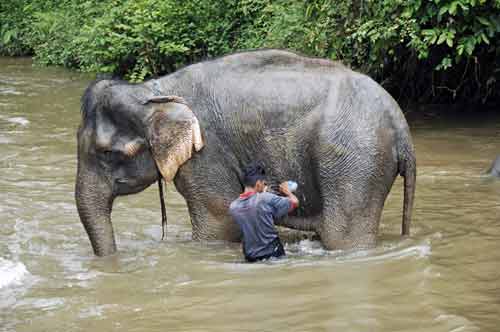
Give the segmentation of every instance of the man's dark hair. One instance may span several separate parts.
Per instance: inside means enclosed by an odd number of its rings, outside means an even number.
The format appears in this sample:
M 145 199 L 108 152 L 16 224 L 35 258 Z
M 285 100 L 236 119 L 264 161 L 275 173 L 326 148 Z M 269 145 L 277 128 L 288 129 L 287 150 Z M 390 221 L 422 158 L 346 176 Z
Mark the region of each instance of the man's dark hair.
M 262 164 L 258 163 L 252 163 L 244 168 L 244 173 L 243 184 L 248 187 L 254 187 L 257 181 L 260 180 L 264 180 L 265 178 L 265 170 Z

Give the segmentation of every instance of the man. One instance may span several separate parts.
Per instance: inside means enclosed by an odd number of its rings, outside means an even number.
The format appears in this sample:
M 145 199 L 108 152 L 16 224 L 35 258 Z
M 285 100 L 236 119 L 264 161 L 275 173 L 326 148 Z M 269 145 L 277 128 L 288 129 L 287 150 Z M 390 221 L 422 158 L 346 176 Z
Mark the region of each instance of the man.
M 230 206 L 230 213 L 234 220 L 239 226 L 242 232 L 243 238 L 243 252 L 247 261 L 253 262 L 274 257 L 280 257 L 285 255 L 285 251 L 279 237 L 274 225 L 274 220 L 281 218 L 298 207 L 299 202 L 296 196 L 291 193 L 286 182 L 280 184 L 280 191 L 285 197 L 266 192 L 265 171 L 263 167 L 257 164 L 253 164 L 244 169 L 244 191 L 239 198 L 232 202 Z

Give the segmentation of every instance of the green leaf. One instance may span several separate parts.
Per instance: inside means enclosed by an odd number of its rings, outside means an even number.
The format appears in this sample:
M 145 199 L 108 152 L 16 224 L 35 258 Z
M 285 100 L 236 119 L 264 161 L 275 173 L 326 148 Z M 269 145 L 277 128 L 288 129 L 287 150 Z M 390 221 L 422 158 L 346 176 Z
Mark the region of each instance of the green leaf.
M 476 19 L 478 21 L 482 24 L 486 26 L 491 26 L 491 22 L 485 18 L 480 16 L 477 16 Z
M 447 34 L 446 32 L 442 32 L 437 41 L 437 45 L 439 45 L 446 41 L 447 39 Z
M 422 29 L 422 34 L 425 36 L 431 36 L 436 34 L 436 31 L 433 29 L 424 29 L 423 31 Z
M 446 39 L 446 42 L 449 47 L 452 47 L 453 45 L 453 37 L 449 37 L 449 35 Z
M 11 38 L 16 36 L 16 31 L 14 30 L 8 30 L 4 33 L 3 38 L 3 44 L 7 44 L 13 39 Z
M 482 39 L 485 43 L 489 45 L 490 43 L 489 39 L 487 37 L 483 31 L 480 35 Z
M 475 41 L 471 38 L 469 38 L 466 43 L 465 46 L 465 48 L 466 52 L 469 56 L 472 55 L 475 48 Z
M 446 13 L 449 9 L 448 6 L 445 5 L 441 7 L 438 13 L 439 16 L 441 16 Z
M 457 11 L 457 9 L 458 1 L 455 1 L 451 3 L 448 11 L 451 15 L 455 15 Z
M 441 62 L 435 69 L 438 70 L 445 70 L 451 67 L 452 66 L 452 62 L 451 58 L 447 57 L 444 57 Z

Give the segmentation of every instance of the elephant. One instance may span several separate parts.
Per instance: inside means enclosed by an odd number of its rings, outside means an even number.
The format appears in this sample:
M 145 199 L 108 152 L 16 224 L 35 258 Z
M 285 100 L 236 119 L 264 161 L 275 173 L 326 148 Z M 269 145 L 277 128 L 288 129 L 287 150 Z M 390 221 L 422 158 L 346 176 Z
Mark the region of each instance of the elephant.
M 185 199 L 191 220 L 193 240 L 211 240 L 240 241 L 240 230 L 229 216 L 228 207 L 243 189 L 242 169 L 253 160 L 259 160 L 267 170 L 267 183 L 271 188 L 281 182 L 292 179 L 299 184 L 296 194 L 300 201 L 300 208 L 285 218 L 276 221 L 277 225 L 304 231 L 315 231 L 326 250 L 355 250 L 374 247 L 385 201 L 397 176 L 404 177 L 404 197 L 402 219 L 402 236 L 409 235 L 416 180 L 416 159 L 408 124 L 396 101 L 375 80 L 331 60 L 309 57 L 283 50 L 267 49 L 236 53 L 190 65 L 165 76 L 134 84 L 118 80 L 98 80 L 89 85 L 82 96 L 81 121 L 77 135 L 78 162 L 75 189 L 75 198 L 79 216 L 97 256 L 111 255 L 117 251 L 110 214 L 116 196 L 138 193 L 157 181 L 173 182 L 177 190 Z
M 495 177 L 500 177 L 500 155 L 498 155 L 487 172 L 488 175 Z

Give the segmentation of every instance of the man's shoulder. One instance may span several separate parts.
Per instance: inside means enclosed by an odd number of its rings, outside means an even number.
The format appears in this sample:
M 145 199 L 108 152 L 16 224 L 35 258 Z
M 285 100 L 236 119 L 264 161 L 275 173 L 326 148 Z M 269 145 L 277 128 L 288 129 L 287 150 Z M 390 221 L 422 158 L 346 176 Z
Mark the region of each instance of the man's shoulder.
M 238 198 L 234 200 L 230 203 L 229 208 L 229 210 L 232 211 L 238 208 L 238 206 L 240 202 L 240 198 Z
M 265 201 L 270 201 L 280 196 L 277 195 L 269 192 L 263 192 L 258 194 L 259 199 Z
M 274 208 L 276 208 L 282 206 L 286 206 L 290 203 L 290 199 L 286 197 L 282 196 L 272 193 L 264 192 L 266 193 L 262 193 L 262 198 L 261 202 L 262 202 Z
M 269 204 L 272 205 L 279 204 L 282 200 L 286 200 L 288 198 L 283 197 L 273 193 L 268 192 L 264 192 L 259 194 L 259 203 Z

